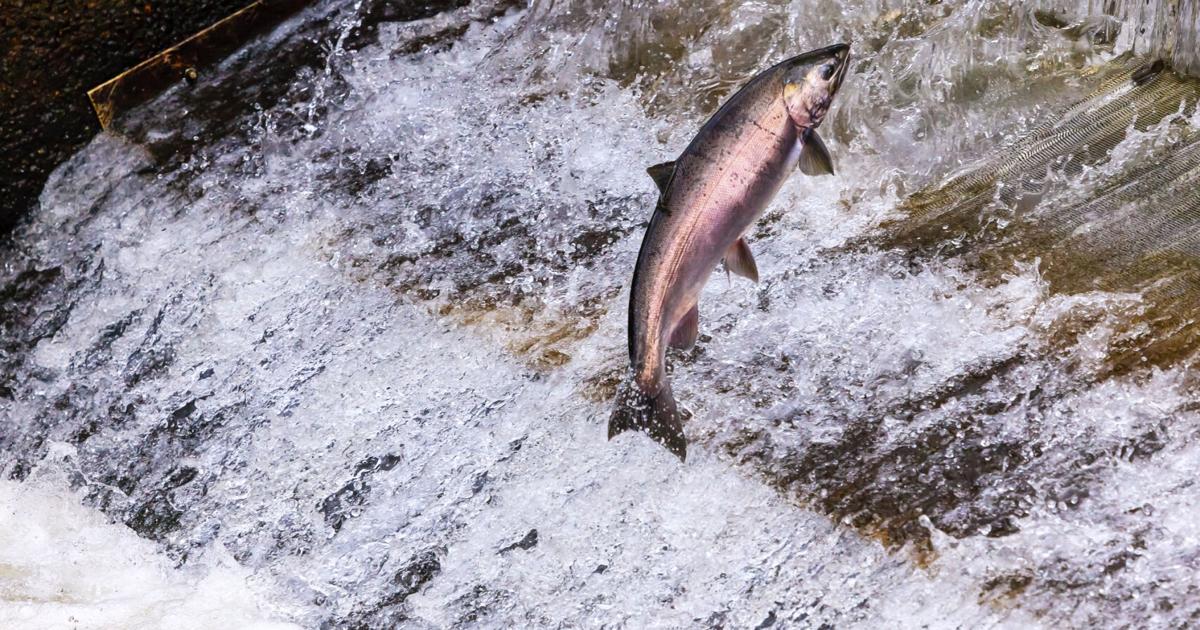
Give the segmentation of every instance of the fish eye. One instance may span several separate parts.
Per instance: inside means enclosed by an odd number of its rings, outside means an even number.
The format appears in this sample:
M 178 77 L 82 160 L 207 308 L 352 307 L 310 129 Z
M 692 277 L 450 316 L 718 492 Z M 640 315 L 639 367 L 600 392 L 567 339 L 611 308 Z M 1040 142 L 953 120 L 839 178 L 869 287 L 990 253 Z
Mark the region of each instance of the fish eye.
M 820 75 L 822 79 L 826 81 L 830 80 L 834 73 L 836 69 L 836 65 L 831 62 L 824 65 L 820 68 Z

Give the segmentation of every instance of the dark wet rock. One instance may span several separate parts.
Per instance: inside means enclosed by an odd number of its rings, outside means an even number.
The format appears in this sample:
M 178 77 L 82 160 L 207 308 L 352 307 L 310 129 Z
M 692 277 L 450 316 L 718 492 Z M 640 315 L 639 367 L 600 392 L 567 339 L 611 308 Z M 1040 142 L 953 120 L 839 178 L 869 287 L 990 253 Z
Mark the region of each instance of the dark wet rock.
M 473 217 L 486 217 L 495 229 L 481 230 L 459 219 L 451 208 L 429 208 L 428 217 L 422 220 L 424 246 L 404 251 L 405 225 L 402 221 L 353 224 L 336 237 L 330 247 L 340 252 L 353 251 L 349 264 L 352 277 L 388 286 L 405 298 L 427 305 L 438 314 L 472 322 L 484 319 L 505 333 L 505 345 L 535 366 L 548 372 L 570 361 L 569 343 L 588 336 L 609 307 L 618 288 L 582 297 L 568 307 L 555 303 L 556 311 L 548 309 L 555 293 L 579 270 L 611 254 L 612 245 L 634 228 L 627 217 L 639 215 L 646 202 L 639 196 L 615 196 L 589 200 L 586 208 L 553 207 L 547 213 L 581 223 L 580 233 L 568 239 L 548 238 L 527 220 L 528 208 L 504 189 L 525 186 L 519 181 L 496 183 L 468 206 Z M 426 172 L 435 165 L 404 163 L 403 158 L 394 167 L 398 174 L 415 169 Z
M 767 615 L 762 622 L 761 622 L 756 626 L 756 630 L 763 630 L 770 627 L 774 626 L 777 620 L 775 611 L 771 610 Z
M 141 536 L 154 540 L 162 540 L 169 534 L 179 529 L 181 525 L 180 519 L 183 513 L 171 503 L 168 493 L 157 493 L 142 501 L 124 523 Z
M 86 487 L 85 499 L 87 503 L 116 512 L 133 529 L 143 536 L 157 540 L 165 540 L 181 528 L 189 516 L 186 507 L 205 493 L 208 482 L 194 466 L 178 464 L 210 448 L 212 436 L 238 415 L 238 406 L 204 409 L 199 396 L 183 400 L 141 436 L 140 416 L 136 399 L 122 401 L 120 392 L 90 392 L 75 384 L 63 396 L 87 396 L 89 401 L 111 399 L 108 414 L 89 414 L 80 403 L 66 403 L 43 424 L 21 426 L 17 436 L 34 454 L 45 449 L 44 436 L 58 436 L 60 431 L 71 431 L 60 438 L 80 445 L 80 453 L 72 457 L 69 467 L 87 474 L 75 478 L 74 484 Z M 127 441 L 112 438 L 132 429 L 135 438 Z M 11 474 L 27 475 L 27 468 L 18 462 Z
M 9 466 L 9 472 L 8 479 L 15 481 L 24 481 L 32 470 L 33 465 L 27 459 L 18 459 Z
M 431 19 L 409 24 L 401 39 L 401 43 L 393 49 L 393 55 L 405 55 L 434 50 L 444 50 L 465 33 L 472 23 L 494 21 L 509 11 L 526 7 L 532 4 L 526 0 L 476 0 L 472 2 L 461 2 L 457 10 L 444 12 Z
M 355 51 L 376 42 L 380 25 L 421 20 L 464 5 L 462 0 L 389 1 L 373 0 L 355 9 L 355 5 L 317 2 L 297 27 L 285 37 L 271 35 L 254 41 L 224 64 L 219 79 L 171 91 L 113 124 L 122 133 L 141 140 L 155 158 L 154 173 L 174 172 L 178 189 L 186 195 L 200 194 L 190 186 L 191 177 L 176 170 L 189 161 L 206 162 L 216 160 L 225 147 L 233 143 L 256 145 L 264 141 L 246 121 L 255 115 L 283 103 L 274 122 L 275 131 L 282 135 L 304 136 L 324 133 L 318 124 L 329 112 L 329 103 L 345 99 L 349 89 L 339 73 L 324 71 L 340 63 L 340 55 Z M 389 158 L 365 156 L 347 162 L 334 155 L 325 155 L 336 166 L 324 176 L 339 190 L 363 191 L 390 172 Z M 337 49 L 331 50 L 327 38 L 344 26 L 348 28 Z M 161 117 L 161 111 L 184 111 L 192 113 L 186 120 Z M 258 164 L 251 160 L 245 166 L 254 169 Z M 312 88 L 320 82 L 320 91 Z
M 472 477 L 471 484 L 471 490 L 472 494 L 476 494 L 484 489 L 490 479 L 489 474 L 485 471 L 477 473 Z
M 906 400 L 883 400 L 860 416 L 842 422 L 842 431 L 834 438 L 811 444 L 777 441 L 770 430 L 745 432 L 724 444 L 727 451 L 757 468 L 783 491 L 854 527 L 877 535 L 887 544 L 897 547 L 913 542 L 929 552 L 929 531 L 922 523 L 922 517 L 951 536 L 964 537 L 983 532 L 992 537 L 1011 535 L 1038 493 L 1032 480 L 1039 474 L 1044 445 L 1036 434 L 1013 437 L 996 436 L 989 426 L 1018 405 L 1050 405 L 1053 399 L 1044 391 L 1020 383 L 1046 383 L 1027 376 L 1039 370 L 1030 357 L 1013 356 L 984 371 L 962 375 L 924 395 Z M 808 426 L 830 421 L 801 412 L 773 420 L 781 426 Z M 1074 487 L 1082 482 L 1077 468 L 1067 467 L 1063 484 Z M 833 409 L 845 408 L 836 398 L 813 407 Z M 903 440 L 894 439 L 894 426 L 910 425 Z
M 171 413 L 170 419 L 168 425 L 170 427 L 178 427 L 180 422 L 188 418 L 196 409 L 196 400 L 193 399 Z
M 1026 590 L 1033 581 L 1033 576 L 1026 573 L 1018 573 L 1014 572 L 997 575 L 986 580 L 981 587 L 981 599 L 986 601 L 997 599 L 1010 599 L 1018 596 Z
M 186 466 L 179 469 L 168 477 L 167 481 L 163 487 L 169 490 L 173 490 L 192 482 L 198 476 L 198 469 Z
M 125 367 L 125 380 L 127 385 L 131 387 L 136 385 L 144 380 L 159 375 L 174 362 L 175 354 L 172 342 L 159 333 L 168 311 L 169 305 L 164 305 L 157 313 L 146 330 L 142 342 L 128 357 Z
M 0 292 L 0 324 L 4 333 L 0 341 L 4 344 L 5 354 L 15 358 L 42 339 L 53 335 L 65 322 L 70 310 L 69 304 L 57 303 L 48 298 L 53 294 L 63 295 L 72 284 L 65 276 L 62 267 L 43 269 L 27 266 L 6 282 Z
M 349 155 L 339 161 L 337 166 L 324 174 L 321 178 L 333 191 L 344 192 L 356 196 L 368 190 L 377 182 L 392 174 L 392 162 L 389 158 L 371 157 L 361 161 L 354 155 Z
M 400 604 L 410 596 L 420 590 L 440 573 L 441 569 L 439 554 L 445 552 L 437 549 L 430 549 L 422 552 L 410 560 L 408 564 L 395 574 L 392 581 L 396 588 L 395 592 L 384 601 L 382 605 L 391 606 Z
M 360 509 L 367 504 L 371 491 L 371 486 L 368 482 L 373 475 L 379 472 L 392 470 L 403 460 L 399 455 L 388 454 L 381 457 L 371 456 L 360 462 L 355 468 L 352 479 L 336 492 L 323 500 L 318 507 L 324 518 L 326 524 L 336 532 L 340 530 L 346 521 L 355 517 Z
M 361 607 L 353 613 L 344 618 L 327 620 L 322 623 L 321 628 L 356 629 L 369 630 L 394 627 L 410 619 L 410 611 L 405 602 L 410 596 L 419 592 L 439 575 L 442 569 L 441 559 L 446 552 L 445 547 L 431 547 L 417 553 L 406 561 L 394 574 L 381 599 Z
M 227 408 L 208 413 L 203 411 L 197 412 L 197 398 L 193 398 L 172 411 L 165 421 L 150 432 L 147 442 L 152 442 L 157 449 L 166 446 L 175 448 L 186 454 L 193 454 L 217 431 L 237 413 L 238 407 Z
M 490 612 L 509 599 L 508 592 L 492 589 L 479 583 L 473 587 L 469 593 L 463 595 L 454 602 L 455 607 L 461 611 L 460 615 L 453 626 L 457 627 L 469 627 L 485 620 Z
M 144 537 L 156 540 L 162 540 L 181 527 L 182 510 L 175 505 L 174 494 L 176 490 L 194 481 L 199 474 L 196 468 L 182 467 L 171 472 L 158 488 L 136 506 L 124 521 L 129 527 Z M 128 482 L 125 486 L 132 490 Z
M 518 541 L 499 549 L 498 554 L 502 555 L 517 549 L 526 550 L 531 549 L 537 545 L 539 540 L 539 535 L 537 529 L 531 529 L 523 538 Z
M 346 42 L 352 49 L 359 49 L 368 45 L 377 44 L 379 40 L 379 27 L 385 24 L 414 21 L 429 18 L 443 12 L 466 6 L 470 0 L 368 0 L 362 8 L 362 20 L 348 35 Z
M 133 323 L 140 317 L 140 313 L 136 311 L 128 314 L 110 324 L 101 330 L 92 347 L 87 350 L 79 369 L 92 370 L 107 362 L 111 359 L 111 347 L 113 343 L 122 337 Z
M 54 336 L 67 322 L 76 302 L 103 273 L 103 263 L 95 263 L 86 255 L 75 265 L 41 266 L 20 249 L 13 248 L 8 251 L 8 263 L 0 271 L 0 387 L 4 394 L 1 398 L 13 400 L 26 395 L 18 380 L 31 379 L 51 382 L 57 375 L 33 362 L 30 353 L 39 343 Z M 17 450 L 22 455 L 10 466 L 9 477 L 22 480 L 30 471 L 28 461 L 41 458 L 48 432 L 55 426 L 55 417 L 72 418 L 80 412 L 73 404 L 89 402 L 94 392 L 87 384 L 77 383 L 46 401 L 51 412 L 32 419 L 0 414 L 0 448 Z M 101 353 L 107 352 L 107 343 L 99 342 L 96 349 Z M 112 340 L 115 329 L 100 334 Z

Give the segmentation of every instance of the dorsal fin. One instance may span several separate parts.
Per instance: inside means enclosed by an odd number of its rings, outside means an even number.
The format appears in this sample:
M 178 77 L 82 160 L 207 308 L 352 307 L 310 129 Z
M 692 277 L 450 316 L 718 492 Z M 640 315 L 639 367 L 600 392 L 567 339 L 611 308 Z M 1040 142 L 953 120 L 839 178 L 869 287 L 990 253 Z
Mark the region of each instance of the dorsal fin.
M 670 161 L 651 166 L 647 168 L 647 172 L 654 181 L 659 189 L 660 193 L 665 192 L 668 185 L 674 172 L 675 166 L 675 161 Z

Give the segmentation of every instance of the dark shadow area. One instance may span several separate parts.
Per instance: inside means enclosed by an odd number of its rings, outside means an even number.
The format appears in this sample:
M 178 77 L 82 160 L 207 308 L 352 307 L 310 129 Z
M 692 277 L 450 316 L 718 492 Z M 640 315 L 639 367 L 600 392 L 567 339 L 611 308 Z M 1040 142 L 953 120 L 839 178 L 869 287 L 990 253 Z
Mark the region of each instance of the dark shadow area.
M 138 1 L 20 0 L 5 3 L 0 15 L 0 233 L 7 233 L 36 200 L 50 171 L 100 131 L 88 99 L 86 91 L 246 5 L 252 0 L 144 0 Z

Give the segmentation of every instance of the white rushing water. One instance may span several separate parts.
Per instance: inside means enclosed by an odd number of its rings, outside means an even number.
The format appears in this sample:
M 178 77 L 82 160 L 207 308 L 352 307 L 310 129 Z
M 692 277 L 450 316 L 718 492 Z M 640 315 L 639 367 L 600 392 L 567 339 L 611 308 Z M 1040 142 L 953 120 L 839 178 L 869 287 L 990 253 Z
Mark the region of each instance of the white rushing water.
M 199 629 L 233 627 L 255 630 L 284 630 L 298 626 L 271 620 L 284 614 L 271 610 L 270 597 L 259 591 L 247 571 L 218 549 L 190 566 L 180 570 L 160 554 L 152 542 L 139 538 L 128 528 L 110 523 L 101 513 L 79 505 L 79 497 L 63 489 L 66 479 L 56 483 L 0 481 L 0 590 L 0 625 L 7 628 L 164 628 Z
M 525 7 L 470 7 L 414 24 L 381 23 L 376 39 L 356 39 L 363 3 L 325 2 L 262 45 L 279 48 L 317 32 L 318 63 L 249 77 L 282 84 L 281 98 L 205 132 L 206 102 L 174 94 L 137 114 L 142 136 L 104 133 L 52 175 L 38 208 L 5 248 L 0 414 L 0 627 L 631 627 L 935 627 L 1186 626 L 1200 610 L 1200 525 L 1194 522 L 1197 398 L 1183 365 L 1110 376 L 1099 369 L 1139 296 L 1055 293 L 1029 263 L 986 283 L 958 260 L 846 246 L 892 216 L 898 200 L 1023 132 L 1057 106 L 1083 94 L 1124 48 L 1099 30 L 1050 28 L 1019 3 L 844 2 L 660 4 L 540 3 Z M 751 239 L 764 283 L 715 276 L 701 303 L 701 344 L 673 357 L 675 393 L 692 415 L 686 465 L 639 434 L 605 441 L 612 386 L 624 367 L 627 284 L 655 191 L 643 168 L 676 154 L 728 90 L 780 56 L 852 39 L 857 60 L 825 132 L 839 175 L 790 180 Z M 237 85 L 254 49 L 209 80 Z M 1047 331 L 1073 329 L 1065 345 Z

